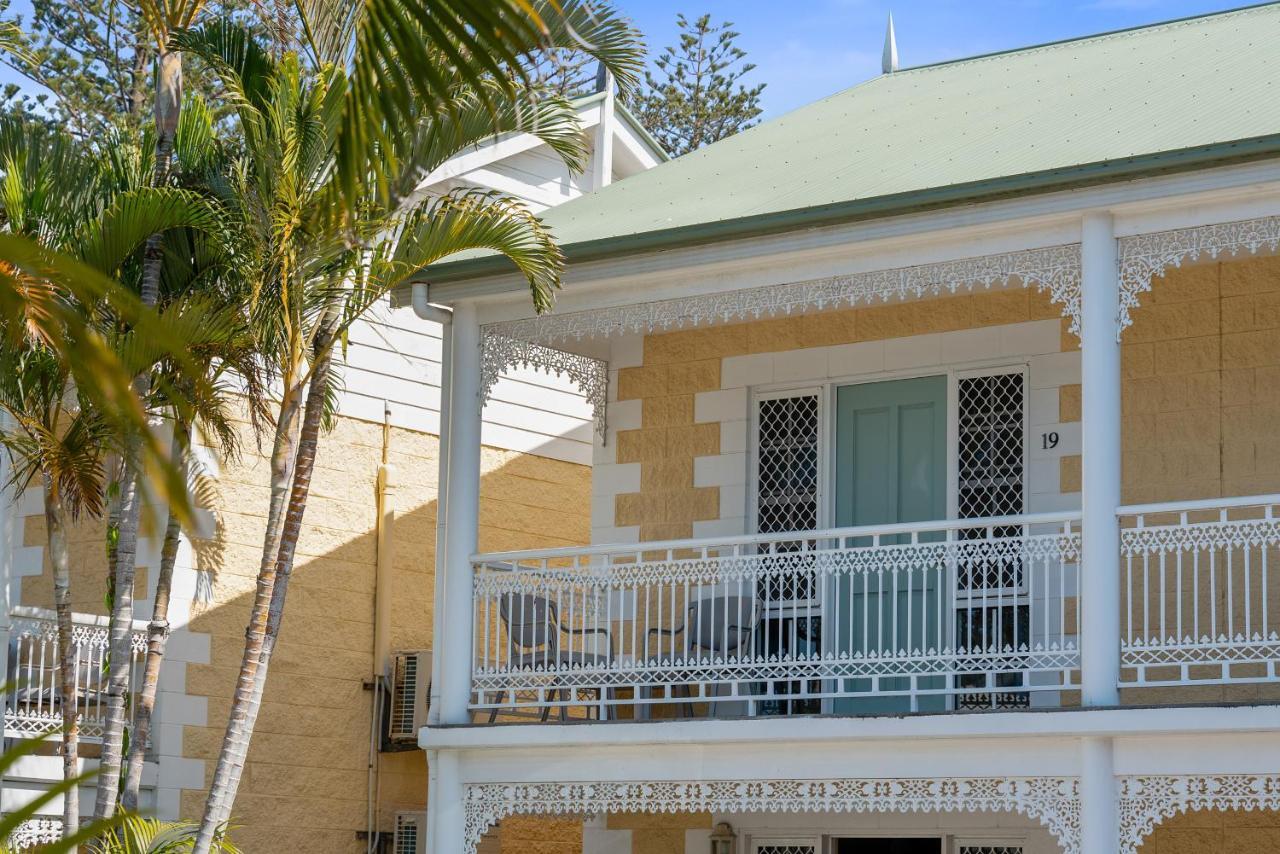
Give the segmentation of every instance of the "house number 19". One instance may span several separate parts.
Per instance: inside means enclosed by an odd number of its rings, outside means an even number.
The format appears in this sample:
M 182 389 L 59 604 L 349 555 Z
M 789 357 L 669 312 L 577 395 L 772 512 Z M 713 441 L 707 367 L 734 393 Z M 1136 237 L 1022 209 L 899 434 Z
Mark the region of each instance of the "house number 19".
M 1042 449 L 1047 450 L 1053 449 L 1057 447 L 1060 441 L 1059 434 L 1055 431 L 1053 431 L 1041 434 L 1042 444 Z

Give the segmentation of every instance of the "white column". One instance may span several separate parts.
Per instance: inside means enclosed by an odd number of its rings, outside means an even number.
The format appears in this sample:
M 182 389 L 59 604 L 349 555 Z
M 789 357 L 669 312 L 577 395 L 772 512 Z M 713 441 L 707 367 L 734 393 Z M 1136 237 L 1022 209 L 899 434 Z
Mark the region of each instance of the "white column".
M 450 366 L 450 386 L 448 470 L 443 500 L 448 521 L 445 547 L 444 601 L 435 603 L 435 618 L 445 620 L 442 648 L 440 659 L 442 686 L 440 722 L 446 724 L 468 723 L 473 627 L 473 578 L 470 558 L 477 548 L 479 505 L 481 408 L 480 385 L 481 361 L 479 330 L 474 305 L 463 303 L 454 308 Z
M 1117 854 L 1119 832 L 1117 802 L 1117 790 L 1114 772 L 1113 742 L 1110 738 L 1093 737 L 1082 739 L 1080 788 L 1081 806 L 1081 851 L 1087 854 Z
M 429 796 L 435 803 L 435 822 L 433 846 L 428 848 L 429 854 L 471 854 L 465 846 L 465 815 L 463 789 L 460 776 L 458 755 L 455 750 L 438 751 L 436 759 L 436 780 Z
M 1119 293 L 1116 242 L 1110 213 L 1086 214 L 1082 230 L 1082 466 L 1083 552 L 1080 564 L 1080 630 L 1083 700 L 1085 706 L 1118 705 L 1120 623 L 1119 536 L 1116 512 L 1121 500 L 1121 377 L 1118 326 Z

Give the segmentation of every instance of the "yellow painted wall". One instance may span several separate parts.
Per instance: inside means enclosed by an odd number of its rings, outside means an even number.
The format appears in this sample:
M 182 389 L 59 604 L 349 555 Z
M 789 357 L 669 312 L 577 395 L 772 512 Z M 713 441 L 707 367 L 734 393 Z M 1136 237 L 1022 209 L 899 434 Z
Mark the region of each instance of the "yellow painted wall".
M 1210 811 L 1206 810 L 1186 813 L 1170 819 L 1157 826 L 1139 849 L 1139 854 L 1260 854 L 1280 851 L 1280 811 Z
M 1171 270 L 1144 295 L 1122 340 L 1123 500 L 1129 504 L 1269 493 L 1280 489 L 1280 258 L 1265 257 L 1200 264 Z M 1080 388 L 1062 389 L 1062 420 L 1079 420 Z M 1079 490 L 1079 458 L 1063 459 L 1063 491 Z
M 641 492 L 616 496 L 615 526 L 639 525 L 641 541 L 690 537 L 693 522 L 719 518 L 719 487 L 694 487 L 693 458 L 720 453 L 720 431 L 718 423 L 694 423 L 694 394 L 720 389 L 721 359 L 732 356 L 783 351 L 985 327 L 1061 317 L 1061 309 L 1036 290 L 1019 288 L 1003 291 L 806 315 L 647 336 L 644 341 L 644 365 L 619 370 L 618 400 L 641 400 L 641 428 L 617 433 L 617 462 L 641 464 Z M 1076 346 L 1073 337 L 1066 344 Z
M 366 826 L 368 763 L 372 693 L 361 688 L 373 675 L 376 474 L 381 457 L 382 425 L 345 418 L 322 440 L 283 626 L 234 813 L 233 839 L 249 854 L 289 851 L 335 854 L 365 852 L 365 843 L 355 837 Z M 208 698 L 208 727 L 184 726 L 184 756 L 207 760 L 206 774 L 211 776 L 230 707 L 260 554 L 268 496 L 268 460 L 248 442 L 242 459 L 224 466 L 208 497 L 220 520 L 215 539 L 197 543 L 197 564 L 211 576 L 213 601 L 195 608 L 189 630 L 211 634 L 211 664 L 187 666 L 187 693 Z M 487 551 L 581 544 L 589 541 L 590 468 L 486 447 L 483 453 L 480 546 Z M 392 612 L 392 649 L 425 649 L 431 646 L 438 445 L 436 436 L 393 429 L 390 458 L 398 479 Z M 427 778 L 422 750 L 381 756 L 381 827 L 390 830 L 396 810 L 424 810 Z M 74 534 L 76 610 L 101 613 L 106 570 L 102 523 L 83 523 Z M 576 831 L 580 851 L 582 829 L 577 821 L 540 826 L 536 821 L 517 826 L 517 839 L 562 839 Z M 43 576 L 24 579 L 23 604 L 51 606 L 51 587 L 47 567 Z M 182 816 L 199 819 L 205 793 L 191 790 L 182 795 Z M 29 517 L 23 544 L 44 545 L 43 517 Z M 555 849 L 506 847 L 531 851 Z
M 612 830 L 631 830 L 631 854 L 685 854 L 685 844 L 686 830 L 709 830 L 712 826 L 712 815 L 705 813 L 671 814 L 622 813 L 607 816 L 607 827 Z
M 364 851 L 354 832 L 365 826 L 371 693 L 361 689 L 372 671 L 376 472 L 381 453 L 381 425 L 343 419 L 321 447 L 284 623 L 235 811 L 236 838 L 248 851 L 309 850 L 328 852 Z M 219 481 L 223 553 L 216 566 L 215 604 L 200 611 L 190 628 L 213 634 L 211 665 L 189 668 L 188 690 L 210 697 L 208 728 L 186 727 L 187 755 L 208 760 L 210 774 L 230 704 L 261 542 L 266 495 L 266 461 L 256 456 L 226 470 Z M 485 447 L 483 451 L 480 547 L 488 551 L 585 543 L 589 537 L 589 468 Z M 393 429 L 390 458 L 398 479 L 392 614 L 392 648 L 425 650 L 431 643 L 438 442 L 435 436 Z M 394 811 L 425 808 L 425 756 L 417 750 L 381 756 L 381 826 L 389 829 Z M 184 799 L 184 814 L 196 815 L 203 795 L 193 792 Z

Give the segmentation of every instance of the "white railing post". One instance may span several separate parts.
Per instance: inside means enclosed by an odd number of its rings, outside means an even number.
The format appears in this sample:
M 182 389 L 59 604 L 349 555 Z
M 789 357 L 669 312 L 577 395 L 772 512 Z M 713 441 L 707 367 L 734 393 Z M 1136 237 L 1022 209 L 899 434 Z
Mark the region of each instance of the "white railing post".
M 1081 656 L 1083 700 L 1085 706 L 1118 705 L 1120 667 L 1119 532 L 1116 514 L 1121 494 L 1121 429 L 1120 346 L 1118 336 L 1119 298 L 1117 246 L 1110 213 L 1089 213 L 1082 219 L 1082 259 L 1082 534 L 1083 552 L 1080 567 Z
M 1119 829 L 1117 802 L 1117 788 L 1114 773 L 1114 756 L 1112 739 L 1103 737 L 1089 737 L 1081 740 L 1081 765 L 1080 788 L 1081 810 L 1081 850 L 1087 854 L 1114 854 L 1118 851 Z
M 470 561 L 478 542 L 480 464 L 481 392 L 481 355 L 479 330 L 474 304 L 461 303 L 454 308 L 451 351 L 446 356 L 450 373 L 449 440 L 448 459 L 440 462 L 448 466 L 446 482 L 447 494 L 441 496 L 449 522 L 445 545 L 445 600 L 436 604 L 435 619 L 446 619 L 440 662 L 443 671 L 440 722 L 448 724 L 469 722 L 473 641 L 473 571 Z

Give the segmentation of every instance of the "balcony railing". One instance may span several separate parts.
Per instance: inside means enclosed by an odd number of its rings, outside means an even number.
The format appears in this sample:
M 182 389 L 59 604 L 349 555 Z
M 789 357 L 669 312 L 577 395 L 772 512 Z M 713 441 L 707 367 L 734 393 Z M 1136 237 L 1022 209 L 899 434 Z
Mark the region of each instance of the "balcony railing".
M 6 737 L 29 737 L 39 735 L 62 725 L 62 698 L 56 622 L 53 611 L 19 606 L 12 611 L 8 650 L 8 678 L 13 686 L 5 697 L 4 728 Z M 90 740 L 100 738 L 105 724 L 107 705 L 107 671 L 109 664 L 109 622 L 107 617 L 76 614 L 74 618 L 73 645 L 76 697 L 82 738 Z M 131 646 L 133 658 L 131 694 L 136 693 L 140 682 L 147 641 L 145 629 L 135 622 Z
M 1280 495 L 1136 506 L 1121 509 L 1122 639 L 1122 685 L 1168 686 L 1273 681 L 1280 679 L 1280 581 L 1276 568 L 1280 553 Z
M 882 712 L 1057 704 L 1060 691 L 1078 687 L 1078 513 L 836 529 L 809 532 L 486 555 L 476 557 L 472 708 L 494 719 L 501 714 L 565 715 L 567 709 L 592 710 L 599 716 L 647 716 L 654 706 L 674 707 L 685 714 L 737 715 Z

